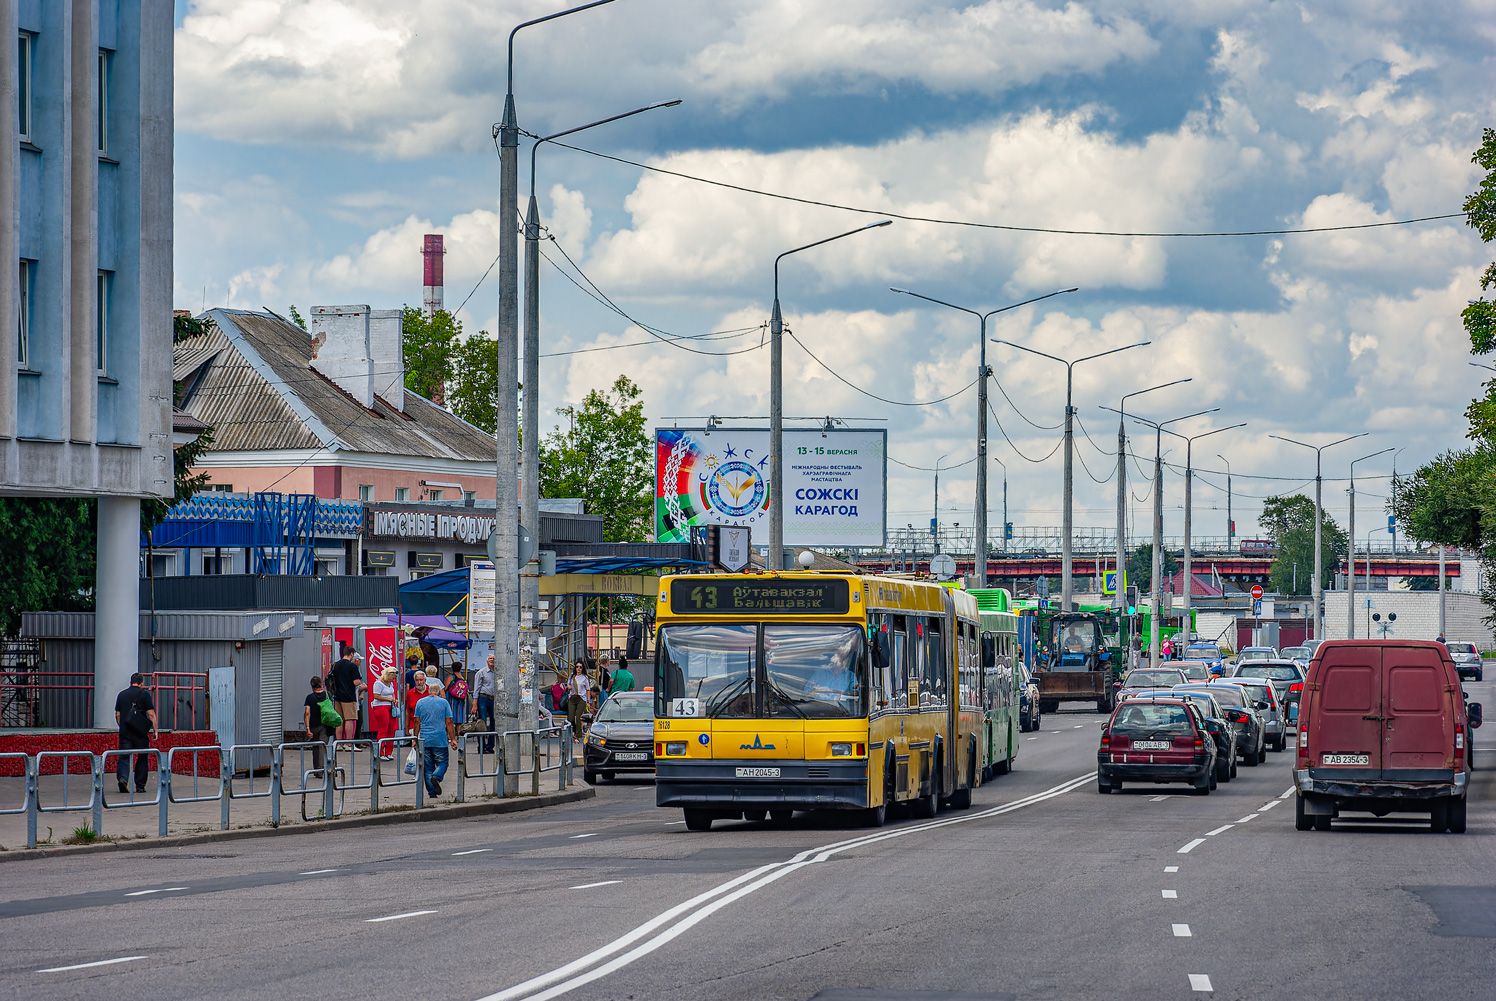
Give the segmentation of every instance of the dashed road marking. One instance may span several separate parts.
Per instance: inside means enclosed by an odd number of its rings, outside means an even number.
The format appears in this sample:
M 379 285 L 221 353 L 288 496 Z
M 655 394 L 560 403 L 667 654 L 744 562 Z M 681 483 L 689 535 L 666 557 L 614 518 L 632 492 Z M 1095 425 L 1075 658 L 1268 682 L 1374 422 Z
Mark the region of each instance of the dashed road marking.
M 1199 992 L 1213 992 L 1214 990 L 1208 975 L 1202 974 L 1188 974 L 1188 977 L 1192 991 Z
M 1155 796 L 1150 799 L 1151 802 L 1160 802 L 1172 797 L 1168 794 L 1161 795 Z
M 1185 923 L 1174 923 L 1171 926 L 1174 937 L 1192 937 L 1192 933 L 1189 925 Z
M 1025 739 L 1032 741 L 1033 740 L 1039 739 L 1036 737 L 1029 737 Z
M 188 889 L 188 887 L 179 886 L 163 888 L 150 889 L 126 893 L 125 896 L 130 897 L 149 895 L 158 893 L 183 891 Z
M 683 821 L 666 822 L 664 826 L 675 826 L 684 825 L 685 821 L 681 820 Z
M 1259 813 L 1264 812 L 1273 808 L 1281 803 L 1281 800 L 1273 800 L 1258 808 Z
M 377 923 L 397 920 L 430 914 L 437 913 L 435 909 L 426 909 L 367 919 L 365 923 Z
M 455 852 L 451 853 L 454 856 L 463 856 L 494 851 L 492 848 L 478 848 L 469 850 Z
M 299 873 L 301 875 L 309 875 L 330 873 L 340 871 L 342 871 L 341 868 L 330 868 L 326 869 L 323 869 L 307 871 Z
M 1079 725 L 1074 725 L 1072 728 L 1076 729 L 1083 728 L 1084 724 L 1077 724 Z
M 621 880 L 609 880 L 573 886 L 568 888 L 575 890 L 594 888 L 599 887 L 616 884 L 621 882 Z
M 1162 899 L 1177 899 L 1178 897 L 1177 891 L 1173 889 L 1161 889 Z
M 1187 843 L 1175 852 L 1181 854 L 1187 854 L 1193 851 L 1195 848 L 1204 843 L 1204 838 L 1196 838 Z
M 1176 873 L 1179 871 L 1179 867 L 1176 865 L 1174 866 L 1167 866 L 1163 869 L 1165 873 Z
M 571 839 L 582 839 L 591 837 L 596 836 L 596 832 L 588 833 L 571 836 L 570 840 Z
M 147 958 L 143 956 L 127 956 L 110 959 L 43 969 L 36 971 L 40 973 L 51 973 L 64 972 L 130 962 Z
M 1294 788 L 1290 788 L 1279 796 L 1279 800 L 1285 800 L 1294 794 L 1295 791 Z
M 1246 823 L 1255 818 L 1255 816 L 1258 814 L 1254 813 L 1248 815 L 1241 818 L 1234 823 L 1241 824 Z
M 1236 824 L 1226 824 L 1206 833 L 1206 837 L 1216 836 L 1234 827 Z

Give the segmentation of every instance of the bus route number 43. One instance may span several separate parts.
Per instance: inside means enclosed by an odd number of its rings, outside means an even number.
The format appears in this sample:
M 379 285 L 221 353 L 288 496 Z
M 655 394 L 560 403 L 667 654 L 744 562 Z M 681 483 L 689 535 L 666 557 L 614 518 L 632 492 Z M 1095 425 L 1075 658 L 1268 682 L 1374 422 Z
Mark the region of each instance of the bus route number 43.
M 696 698 L 676 698 L 671 701 L 671 716 L 679 718 L 698 718 L 701 714 L 700 700 Z

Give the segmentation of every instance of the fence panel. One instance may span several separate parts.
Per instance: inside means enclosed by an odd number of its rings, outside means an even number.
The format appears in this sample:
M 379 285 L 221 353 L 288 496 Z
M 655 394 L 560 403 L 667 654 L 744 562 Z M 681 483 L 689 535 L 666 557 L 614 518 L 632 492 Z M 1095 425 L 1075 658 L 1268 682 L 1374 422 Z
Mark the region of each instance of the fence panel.
M 415 785 L 415 807 L 418 811 L 424 807 L 424 749 L 418 735 L 381 738 L 377 743 L 380 753 L 392 753 L 397 766 L 396 777 L 393 781 L 385 779 L 381 773 L 380 784 L 385 787 L 393 787 L 410 784 Z M 409 752 L 405 749 L 415 750 L 415 773 L 411 775 L 405 772 L 405 763 Z
M 458 739 L 457 784 L 456 802 L 464 802 L 466 794 L 466 780 L 470 778 L 491 778 L 500 779 L 503 774 L 502 752 L 503 748 L 502 734 L 497 731 L 479 731 L 461 734 Z M 469 768 L 469 739 L 475 740 L 477 769 Z M 494 770 L 485 770 L 484 762 L 487 757 L 494 757 Z M 502 783 L 498 782 L 496 790 L 496 795 L 502 795 Z M 494 749 L 489 751 L 483 750 L 485 743 Z

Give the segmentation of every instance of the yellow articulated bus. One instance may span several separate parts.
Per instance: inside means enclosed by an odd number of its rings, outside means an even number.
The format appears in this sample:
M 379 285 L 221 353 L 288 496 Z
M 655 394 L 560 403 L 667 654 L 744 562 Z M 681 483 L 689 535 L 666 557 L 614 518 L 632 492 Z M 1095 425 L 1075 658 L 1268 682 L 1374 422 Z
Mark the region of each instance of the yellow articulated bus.
M 999 752 L 986 737 L 991 711 L 1013 704 L 1011 669 L 1005 691 L 995 690 L 1002 672 L 984 669 L 983 647 L 976 601 L 968 593 L 929 582 L 834 573 L 789 571 L 780 573 L 685 575 L 662 578 L 658 595 L 655 688 L 657 805 L 683 808 L 688 829 L 707 830 L 715 819 L 787 820 L 794 810 L 856 810 L 870 827 L 882 825 L 891 807 L 907 806 L 916 816 L 932 817 L 940 805 L 969 808 L 974 787 L 1012 759 L 1012 738 L 1006 739 L 999 768 L 993 766 Z

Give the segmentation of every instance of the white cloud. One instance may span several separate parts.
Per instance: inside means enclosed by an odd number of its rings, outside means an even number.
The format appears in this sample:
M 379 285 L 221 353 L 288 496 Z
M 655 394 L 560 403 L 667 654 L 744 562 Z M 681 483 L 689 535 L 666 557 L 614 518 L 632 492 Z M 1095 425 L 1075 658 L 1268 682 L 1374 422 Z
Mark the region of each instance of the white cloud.
M 560 183 L 552 186 L 549 194 L 551 206 L 549 220 L 542 220 L 563 246 L 574 256 L 584 253 L 591 234 L 592 212 L 587 206 L 583 192 L 570 190 Z

